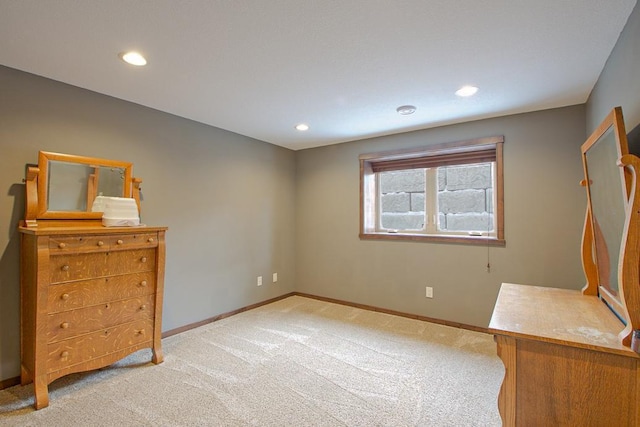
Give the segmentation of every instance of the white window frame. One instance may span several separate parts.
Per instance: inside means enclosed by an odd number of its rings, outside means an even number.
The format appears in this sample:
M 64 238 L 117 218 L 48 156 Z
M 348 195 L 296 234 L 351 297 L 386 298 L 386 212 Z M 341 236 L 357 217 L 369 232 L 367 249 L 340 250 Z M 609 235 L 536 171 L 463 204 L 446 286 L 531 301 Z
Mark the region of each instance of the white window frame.
M 505 246 L 504 231 L 503 174 L 503 160 L 502 149 L 504 141 L 504 136 L 498 136 L 434 145 L 415 149 L 399 150 L 360 155 L 360 239 L 367 239 L 426 241 Z M 381 228 L 381 212 L 379 192 L 379 174 L 375 169 L 390 167 L 394 170 L 403 170 L 416 169 L 415 165 L 426 162 L 431 165 L 426 171 L 425 186 L 437 186 L 437 166 L 443 166 L 493 162 L 492 173 L 494 190 L 493 197 L 494 231 L 477 233 L 442 231 L 436 229 L 438 210 L 436 197 L 425 197 L 425 203 L 433 206 L 425 206 L 426 223 L 423 230 L 390 230 Z M 482 155 L 482 153 L 493 153 L 494 159 L 475 162 L 469 159 Z M 430 192 L 427 188 L 425 196 Z

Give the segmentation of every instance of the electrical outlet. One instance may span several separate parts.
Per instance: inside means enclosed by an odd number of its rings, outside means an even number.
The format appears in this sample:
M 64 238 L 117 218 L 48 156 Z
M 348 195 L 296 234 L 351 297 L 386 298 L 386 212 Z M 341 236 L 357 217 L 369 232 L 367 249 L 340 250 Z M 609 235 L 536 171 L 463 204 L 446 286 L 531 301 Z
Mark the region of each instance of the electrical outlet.
M 273 273 L 273 283 L 276 283 L 278 280 L 278 275 L 277 273 Z
M 426 287 L 425 297 L 428 298 L 433 298 L 433 288 L 431 287 Z
M 257 286 L 262 286 L 262 276 L 258 276 L 257 279 Z

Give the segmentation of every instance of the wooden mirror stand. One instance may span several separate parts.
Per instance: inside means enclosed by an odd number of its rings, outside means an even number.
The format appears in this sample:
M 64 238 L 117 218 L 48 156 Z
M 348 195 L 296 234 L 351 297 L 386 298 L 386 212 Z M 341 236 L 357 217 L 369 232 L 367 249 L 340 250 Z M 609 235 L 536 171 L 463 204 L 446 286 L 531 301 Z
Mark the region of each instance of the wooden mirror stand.
M 97 220 L 102 217 L 102 212 L 91 212 L 91 205 L 99 193 L 98 181 L 101 168 L 115 168 L 121 170 L 123 180 L 121 194 L 108 194 L 109 196 L 126 197 L 134 197 L 140 213 L 140 189 L 141 179 L 132 177 L 132 164 L 128 162 L 40 151 L 38 158 L 38 166 L 27 166 L 25 181 L 26 195 L 25 218 L 22 226 L 29 227 L 37 227 L 37 220 L 55 219 L 60 220 L 81 220 L 90 219 Z M 85 177 L 87 182 L 83 183 L 84 193 L 76 195 L 78 199 L 85 199 L 87 208 L 82 210 L 74 209 L 50 209 L 49 203 L 51 198 L 51 166 L 53 162 L 71 165 L 83 165 L 93 171 Z
M 603 300 L 625 325 L 618 337 L 624 346 L 630 347 L 633 330 L 640 328 L 640 199 L 638 181 L 638 173 L 640 166 L 640 159 L 628 153 L 625 129 L 621 109 L 617 106 L 608 116 L 584 144 L 582 148 L 585 179 L 580 183 L 587 188 L 588 203 L 584 226 L 581 251 L 583 268 L 587 282 L 582 291 L 583 295 L 596 296 Z M 619 246 L 609 245 L 608 252 L 612 254 L 611 258 L 619 261 L 609 266 L 606 243 L 601 235 L 594 215 L 593 196 L 590 190 L 593 181 L 590 176 L 586 153 L 607 133 L 612 131 L 615 138 L 607 142 L 615 145 L 615 151 L 618 155 L 617 165 L 606 165 L 611 168 L 622 168 L 619 172 L 618 188 L 609 188 L 605 190 L 613 195 L 619 194 L 623 211 L 618 214 L 624 219 L 621 231 L 620 241 L 611 242 Z M 608 280 L 609 268 L 616 277 L 616 293 L 602 284 Z M 607 210 L 614 211 L 615 207 L 607 205 Z M 604 263 L 600 258 L 606 258 Z

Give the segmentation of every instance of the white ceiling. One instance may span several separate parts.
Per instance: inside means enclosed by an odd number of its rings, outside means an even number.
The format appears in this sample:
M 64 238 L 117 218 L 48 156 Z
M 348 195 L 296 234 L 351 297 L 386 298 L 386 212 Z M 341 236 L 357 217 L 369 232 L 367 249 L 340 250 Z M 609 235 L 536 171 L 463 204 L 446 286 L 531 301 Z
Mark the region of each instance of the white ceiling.
M 133 102 L 295 150 L 483 118 L 585 103 L 637 0 L 127 0 L 0 0 L 0 64 Z M 119 60 L 118 53 L 132 48 L 142 52 L 150 64 L 137 69 Z M 453 92 L 466 83 L 481 88 L 473 98 L 458 98 Z M 402 104 L 416 105 L 416 114 L 401 117 L 394 111 Z M 312 127 L 305 134 L 294 130 L 294 124 L 306 122 Z

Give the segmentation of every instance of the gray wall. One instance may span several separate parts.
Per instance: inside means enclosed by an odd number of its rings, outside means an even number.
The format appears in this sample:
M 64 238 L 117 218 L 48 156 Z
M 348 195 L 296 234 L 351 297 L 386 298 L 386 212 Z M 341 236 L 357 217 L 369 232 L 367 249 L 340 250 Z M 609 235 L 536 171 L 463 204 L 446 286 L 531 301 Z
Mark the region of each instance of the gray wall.
M 622 106 L 627 133 L 640 124 L 640 78 L 637 77 L 640 73 L 640 1 L 635 7 L 628 20 L 587 102 L 587 134 L 591 133 L 614 107 Z
M 19 376 L 19 238 L 16 228 L 24 212 L 24 187 L 21 182 L 27 163 L 37 163 L 38 150 L 50 151 L 129 161 L 134 162 L 134 175 L 143 179 L 142 221 L 149 225 L 168 225 L 163 330 L 169 330 L 293 291 L 294 287 L 294 192 L 295 152 L 140 106 L 0 66 L 0 227 L 0 380 Z M 258 288 L 255 281 L 258 275 L 263 275 L 264 285 Z M 272 272 L 278 272 L 278 283 L 271 284 Z
M 585 190 L 578 184 L 583 176 L 579 146 L 585 141 L 585 109 L 582 105 L 564 108 L 511 116 L 306 150 L 297 153 L 296 194 L 296 290 L 303 292 L 484 327 L 488 325 L 500 284 L 507 282 L 578 289 L 585 285 L 579 253 L 586 202 Z M 359 240 L 359 169 L 358 154 L 421 146 L 495 135 L 504 135 L 505 234 L 507 245 L 503 248 L 495 248 L 435 243 Z M 434 299 L 425 299 L 425 285 L 434 287 Z M 486 271 L 488 255 L 491 263 L 491 272 Z

